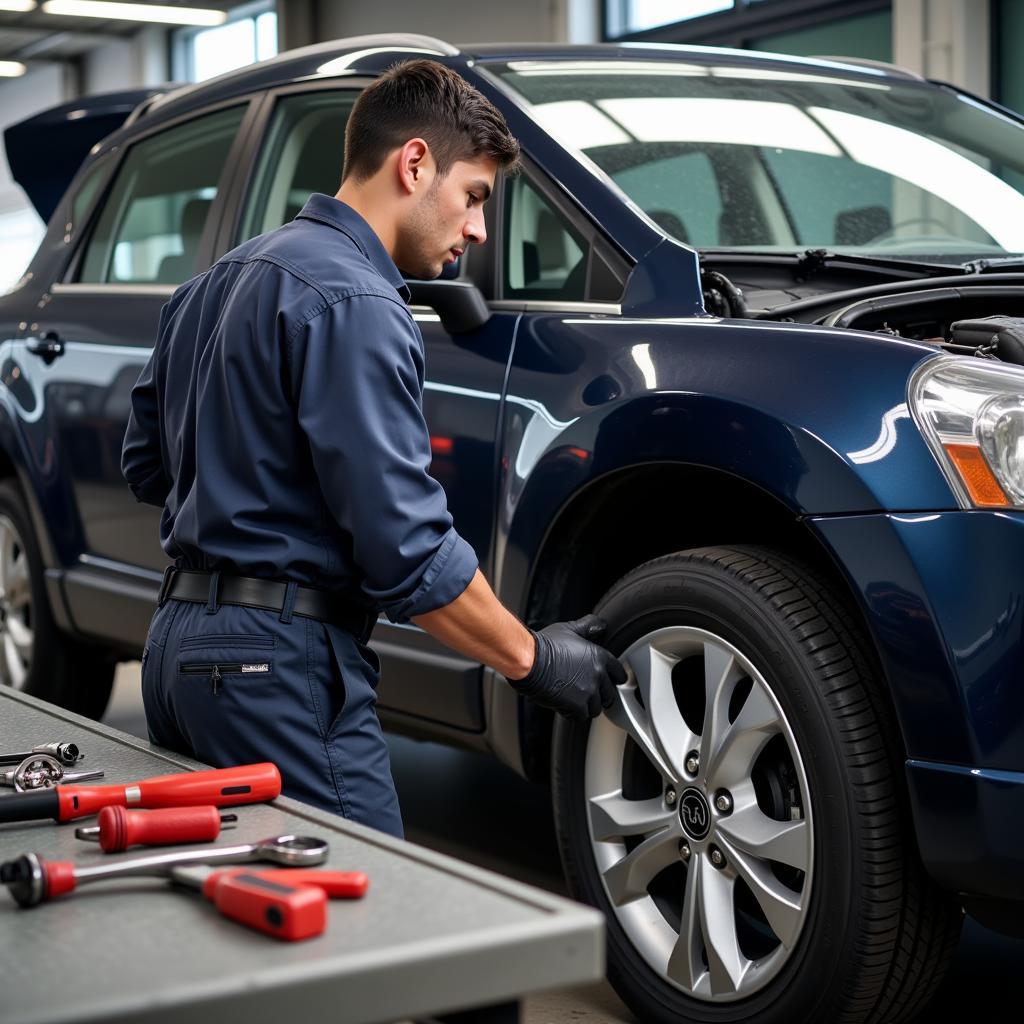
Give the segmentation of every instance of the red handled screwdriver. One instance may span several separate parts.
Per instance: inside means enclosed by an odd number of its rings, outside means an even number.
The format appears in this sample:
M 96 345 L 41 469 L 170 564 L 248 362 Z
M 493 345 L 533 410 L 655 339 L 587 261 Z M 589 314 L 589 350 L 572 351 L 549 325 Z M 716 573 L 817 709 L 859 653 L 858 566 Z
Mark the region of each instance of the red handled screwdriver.
M 221 813 L 215 806 L 177 807 L 153 810 L 129 810 L 119 806 L 108 806 L 100 809 L 97 826 L 75 828 L 75 836 L 80 839 L 98 842 L 106 853 L 120 852 L 134 845 L 152 846 L 194 842 L 213 841 L 219 837 L 222 823 L 237 821 L 237 815 Z
M 84 786 L 79 784 L 68 786 L 59 784 L 50 788 L 20 793 L 0 798 L 0 823 L 52 818 L 58 822 L 95 814 L 105 806 L 124 806 L 142 808 L 158 808 L 209 805 L 220 807 L 261 802 L 276 798 L 281 793 L 281 778 L 276 765 L 268 762 L 229 768 L 163 775 L 125 785 Z

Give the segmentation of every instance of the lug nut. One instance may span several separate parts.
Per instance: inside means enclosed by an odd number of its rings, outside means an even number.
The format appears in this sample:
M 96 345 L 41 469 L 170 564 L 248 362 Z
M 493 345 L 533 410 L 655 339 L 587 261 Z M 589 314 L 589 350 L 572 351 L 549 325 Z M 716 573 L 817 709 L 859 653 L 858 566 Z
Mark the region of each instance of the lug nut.
M 688 862 L 691 858 L 692 854 L 689 844 L 684 841 L 680 843 L 679 851 L 683 860 Z
M 690 775 L 694 776 L 698 773 L 700 764 L 698 755 L 695 751 L 688 754 L 685 763 L 686 770 Z
M 720 791 L 716 797 L 715 801 L 715 805 L 719 812 L 726 814 L 730 813 L 733 809 L 733 803 L 730 794 L 724 791 Z
M 675 805 L 677 799 L 677 795 L 674 789 L 669 789 L 666 791 L 665 798 L 666 804 L 671 807 Z
M 725 866 L 725 858 L 721 851 L 714 847 L 712 847 L 710 851 L 710 859 L 713 865 L 717 868 L 721 868 Z

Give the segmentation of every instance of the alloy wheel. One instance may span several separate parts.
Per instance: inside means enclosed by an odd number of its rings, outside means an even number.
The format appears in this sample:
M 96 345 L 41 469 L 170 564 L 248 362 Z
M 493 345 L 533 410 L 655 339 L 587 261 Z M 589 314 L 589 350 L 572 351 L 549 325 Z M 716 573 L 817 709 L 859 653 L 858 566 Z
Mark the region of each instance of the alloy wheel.
M 20 535 L 9 517 L 0 514 L 0 683 L 19 689 L 24 689 L 30 672 L 34 645 L 31 586 L 28 557 Z
M 687 995 L 706 1002 L 728 1002 L 751 995 L 776 978 L 793 953 L 806 920 L 812 891 L 814 831 L 806 777 L 791 727 L 767 680 L 737 648 L 721 637 L 701 629 L 681 626 L 658 629 L 635 641 L 622 656 L 631 678 L 617 690 L 617 702 L 590 726 L 585 762 L 584 791 L 594 860 L 612 911 L 634 947 L 654 970 Z

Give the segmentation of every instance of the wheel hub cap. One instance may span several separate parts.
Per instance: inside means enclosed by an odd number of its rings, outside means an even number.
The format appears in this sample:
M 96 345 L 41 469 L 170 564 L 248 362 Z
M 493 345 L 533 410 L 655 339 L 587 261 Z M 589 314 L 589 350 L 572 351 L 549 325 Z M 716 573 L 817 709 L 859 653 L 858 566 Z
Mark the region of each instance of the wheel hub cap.
M 710 807 L 705 797 L 698 789 L 691 788 L 684 791 L 680 804 L 679 813 L 683 829 L 688 837 L 699 842 L 707 838 L 711 829 L 711 814 Z

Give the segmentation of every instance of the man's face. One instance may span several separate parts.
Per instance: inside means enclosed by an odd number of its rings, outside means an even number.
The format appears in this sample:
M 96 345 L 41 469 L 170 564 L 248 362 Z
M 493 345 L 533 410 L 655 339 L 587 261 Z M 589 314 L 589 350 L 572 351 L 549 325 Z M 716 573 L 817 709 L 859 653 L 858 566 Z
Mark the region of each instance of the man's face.
M 486 238 L 483 213 L 483 205 L 493 189 L 497 166 L 494 161 L 484 156 L 454 163 L 445 178 L 434 177 L 399 225 L 396 241 L 395 262 L 407 276 L 420 279 L 435 279 L 447 264 L 451 263 L 472 243 L 483 243 Z

